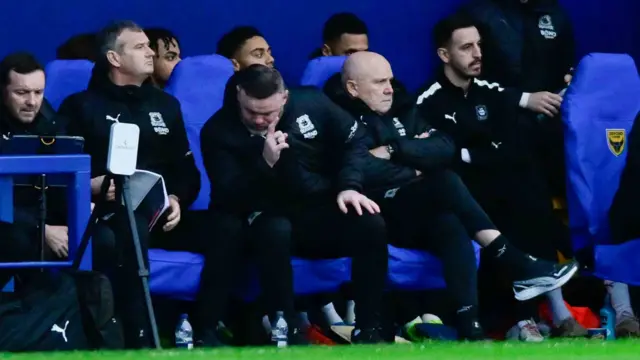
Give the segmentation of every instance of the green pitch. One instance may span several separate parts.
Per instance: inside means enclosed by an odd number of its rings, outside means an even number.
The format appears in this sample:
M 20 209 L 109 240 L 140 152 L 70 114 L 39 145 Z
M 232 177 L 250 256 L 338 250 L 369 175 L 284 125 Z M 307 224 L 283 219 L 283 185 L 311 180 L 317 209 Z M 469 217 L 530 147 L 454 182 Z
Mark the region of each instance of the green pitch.
M 329 347 L 317 346 L 281 349 L 269 348 L 233 348 L 218 350 L 203 350 L 181 351 L 175 350 L 124 352 L 85 352 L 63 353 L 22 354 L 16 355 L 0 354 L 0 359 L 25 360 L 70 360 L 93 359 L 101 360 L 120 359 L 142 360 L 149 359 L 166 359 L 265 360 L 361 360 L 377 359 L 398 360 L 423 360 L 432 359 L 436 360 L 459 359 L 537 359 L 541 360 L 554 359 L 570 360 L 575 359 L 635 359 L 640 357 L 640 340 L 617 341 L 579 340 L 557 341 L 549 340 L 541 344 L 530 344 L 506 342 L 484 343 L 428 343 L 417 345 L 362 346 L 339 346 Z

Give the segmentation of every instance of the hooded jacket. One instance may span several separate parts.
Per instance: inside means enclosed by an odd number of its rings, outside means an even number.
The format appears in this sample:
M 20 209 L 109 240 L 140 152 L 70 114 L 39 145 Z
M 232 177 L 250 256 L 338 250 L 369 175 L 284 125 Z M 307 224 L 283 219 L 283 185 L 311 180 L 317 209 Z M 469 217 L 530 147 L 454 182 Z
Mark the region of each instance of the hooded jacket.
M 342 84 L 340 74 L 336 74 L 329 79 L 325 85 L 324 91 L 334 102 L 346 110 L 361 123 L 366 131 L 365 141 L 369 149 L 390 145 L 394 151 L 390 160 L 381 159 L 369 154 L 365 165 L 366 173 L 366 183 L 370 190 L 382 190 L 401 186 L 417 179 L 415 169 L 427 176 L 429 172 L 445 169 L 451 165 L 454 159 L 455 146 L 450 138 L 443 132 L 438 132 L 431 128 L 427 122 L 418 112 L 412 97 L 400 82 L 393 80 L 392 84 L 394 89 L 392 107 L 386 114 L 378 114 L 373 111 L 361 100 L 351 97 L 345 90 Z M 430 134 L 428 138 L 416 139 L 415 137 L 426 132 Z
M 92 169 L 92 177 L 105 176 L 111 125 L 115 122 L 129 123 L 138 125 L 140 129 L 140 138 L 138 150 L 137 168 L 156 172 L 163 176 L 169 194 L 177 196 L 180 200 L 181 207 L 186 208 L 196 199 L 200 186 L 200 177 L 188 141 L 179 103 L 177 99 L 148 83 L 138 86 L 117 86 L 110 79 L 102 66 L 96 65 L 87 90 L 69 96 L 60 106 L 59 113 L 69 119 L 69 134 L 85 137 L 85 152 L 91 155 Z

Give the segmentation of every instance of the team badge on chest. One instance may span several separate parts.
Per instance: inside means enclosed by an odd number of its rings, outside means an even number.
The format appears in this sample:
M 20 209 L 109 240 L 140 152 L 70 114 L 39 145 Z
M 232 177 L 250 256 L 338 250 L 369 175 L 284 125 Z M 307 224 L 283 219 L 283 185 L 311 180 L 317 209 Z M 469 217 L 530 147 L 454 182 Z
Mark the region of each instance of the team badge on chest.
M 487 120 L 488 116 L 488 111 L 485 105 L 480 105 L 476 106 L 476 114 L 477 118 L 479 121 L 483 121 Z
M 150 121 L 151 125 L 156 133 L 160 135 L 166 135 L 170 132 L 166 125 L 160 112 L 151 112 L 149 113 Z

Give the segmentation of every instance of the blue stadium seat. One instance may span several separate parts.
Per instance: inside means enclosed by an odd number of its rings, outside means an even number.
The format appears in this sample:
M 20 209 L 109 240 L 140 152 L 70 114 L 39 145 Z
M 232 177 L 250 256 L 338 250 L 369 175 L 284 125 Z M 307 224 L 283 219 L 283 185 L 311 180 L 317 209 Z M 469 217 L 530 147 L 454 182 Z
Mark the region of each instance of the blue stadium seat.
M 86 89 L 90 80 L 94 64 L 87 60 L 54 60 L 46 65 L 45 70 L 46 77 L 45 98 L 49 101 L 53 108 L 57 110 L 60 105 L 65 98 L 72 94 L 82 91 Z
M 180 102 L 188 138 L 196 163 L 201 175 L 201 188 L 197 198 L 190 208 L 194 210 L 203 210 L 208 208 L 210 189 L 210 184 L 202 160 L 200 145 L 200 132 L 203 125 L 222 105 L 224 97 L 224 91 L 227 81 L 234 73 L 232 64 L 227 58 L 217 55 L 204 55 L 186 58 L 177 64 L 165 89 L 170 94 L 176 97 Z
M 595 251 L 595 276 L 640 286 L 640 239 L 617 245 L 611 244 L 609 230 L 608 212 L 617 189 L 626 159 L 626 142 L 634 120 L 640 108 L 640 79 L 633 60 L 629 55 L 593 53 L 584 57 L 578 65 L 574 79 L 565 96 L 562 108 L 565 131 L 565 155 L 567 167 L 567 199 L 573 250 Z
M 343 65 L 346 59 L 346 56 L 337 56 L 325 57 L 323 56 L 310 60 L 305 69 L 300 82 L 300 85 L 305 86 L 314 86 L 319 88 L 323 87 L 325 82 L 333 75 L 341 71 Z

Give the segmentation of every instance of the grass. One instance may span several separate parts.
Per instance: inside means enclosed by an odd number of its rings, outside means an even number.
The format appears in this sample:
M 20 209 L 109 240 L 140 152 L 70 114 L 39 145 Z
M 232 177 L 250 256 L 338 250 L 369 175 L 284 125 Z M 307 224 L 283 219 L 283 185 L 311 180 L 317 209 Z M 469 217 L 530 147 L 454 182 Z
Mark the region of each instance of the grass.
M 540 344 L 528 344 L 515 342 L 471 343 L 437 342 L 414 345 L 364 346 L 339 346 L 329 347 L 317 346 L 281 349 L 271 348 L 229 348 L 217 350 L 201 350 L 185 351 L 173 350 L 151 351 L 95 352 L 49 353 L 27 354 L 0 354 L 0 359 L 25 360 L 70 360 L 93 359 L 103 360 L 118 359 L 187 359 L 244 360 L 358 360 L 381 359 L 397 360 L 430 359 L 442 360 L 455 359 L 537 359 L 541 360 L 554 359 L 570 360 L 575 359 L 636 359 L 640 353 L 640 341 L 626 340 L 611 341 L 591 340 L 565 340 L 561 341 L 549 340 Z

